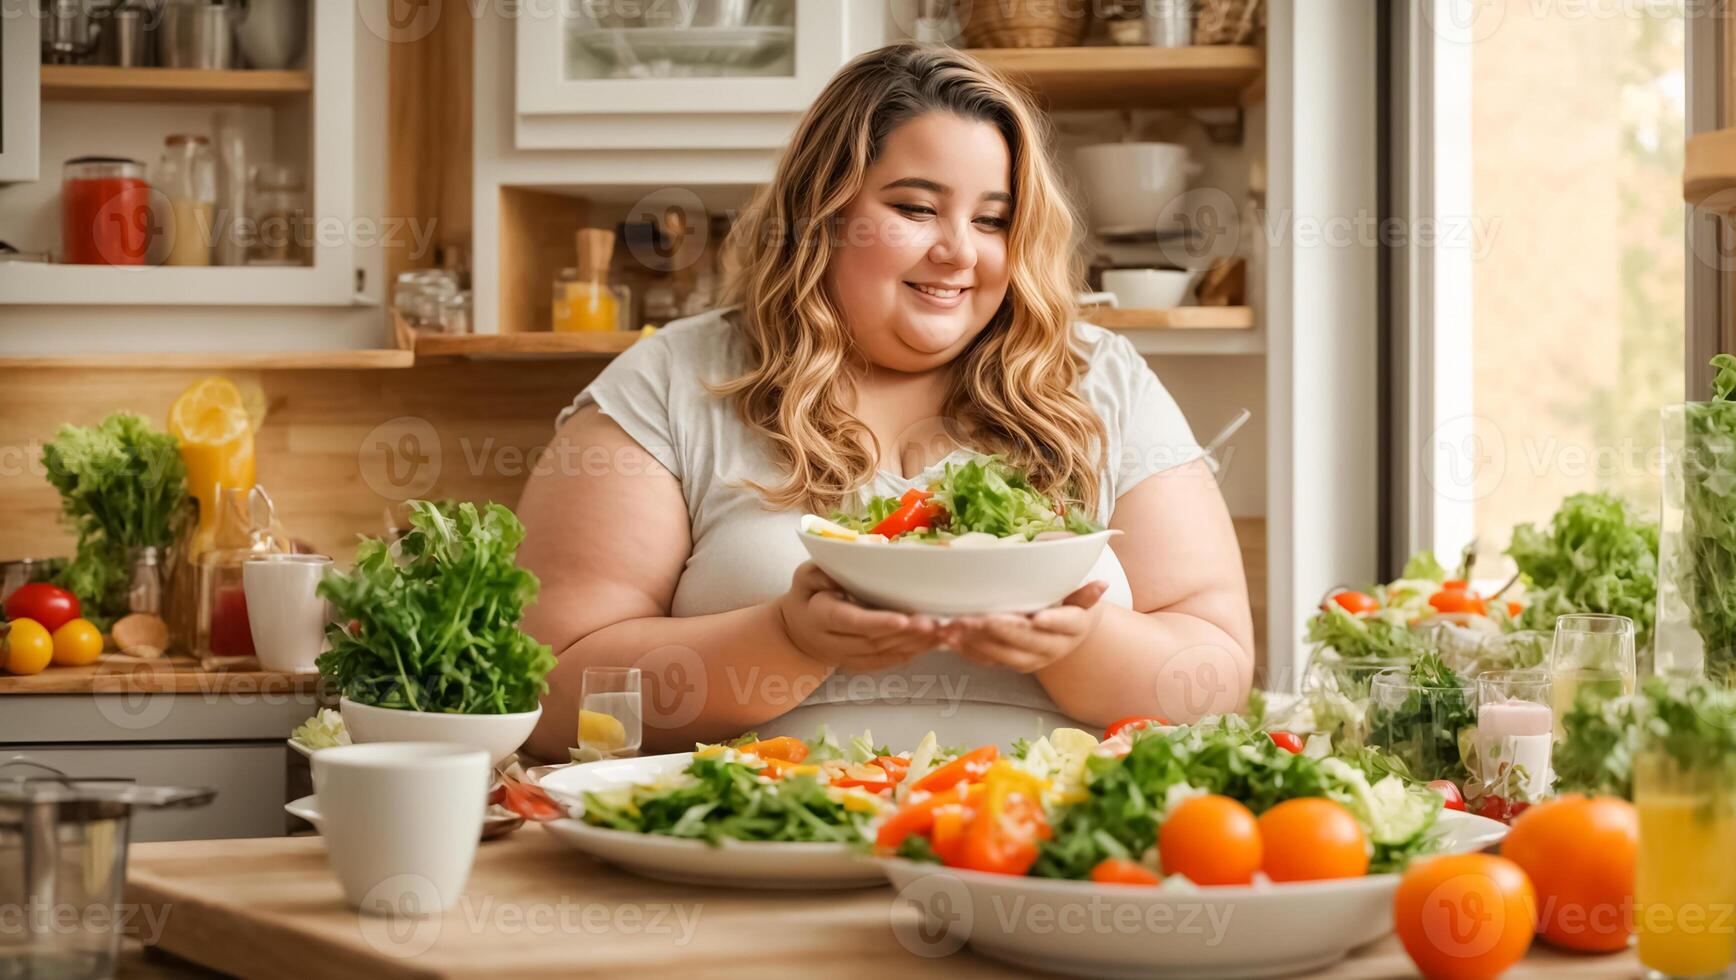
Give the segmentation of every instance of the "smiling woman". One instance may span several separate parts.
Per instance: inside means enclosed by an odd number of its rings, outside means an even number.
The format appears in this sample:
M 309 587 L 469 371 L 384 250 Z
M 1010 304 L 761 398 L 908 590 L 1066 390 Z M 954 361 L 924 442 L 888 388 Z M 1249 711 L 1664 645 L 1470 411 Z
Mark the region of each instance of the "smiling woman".
M 833 78 L 798 125 L 773 177 L 731 232 L 724 308 L 667 327 L 617 360 L 560 416 L 552 459 L 613 459 L 609 472 L 549 472 L 531 478 L 519 510 L 529 534 L 520 558 L 544 583 L 524 625 L 561 655 L 532 750 L 558 758 L 572 742 L 584 666 L 629 665 L 646 671 L 646 746 L 673 749 L 746 731 L 936 729 L 943 742 L 998 742 L 1064 722 L 1094 726 L 1134 713 L 1185 719 L 1238 707 L 1251 683 L 1251 621 L 1235 535 L 1216 483 L 1175 403 L 1128 341 L 1076 320 L 1075 222 L 1049 162 L 1040 118 L 1011 87 L 965 53 L 907 43 L 862 55 Z M 901 498 L 988 453 L 1034 494 L 1122 533 L 1070 596 L 1037 613 L 937 617 L 865 608 L 805 559 L 798 532 L 803 511 L 862 513 L 876 499 Z

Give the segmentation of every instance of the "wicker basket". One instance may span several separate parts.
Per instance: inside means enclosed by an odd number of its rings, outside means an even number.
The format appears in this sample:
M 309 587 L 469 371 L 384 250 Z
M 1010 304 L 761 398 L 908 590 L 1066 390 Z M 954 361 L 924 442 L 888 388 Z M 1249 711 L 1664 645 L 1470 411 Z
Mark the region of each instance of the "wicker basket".
M 1198 0 L 1197 22 L 1193 36 L 1194 43 L 1201 45 L 1237 45 L 1249 43 L 1265 26 L 1265 0 Z
M 964 43 L 970 48 L 1029 48 L 1078 46 L 1083 39 L 1089 22 L 1091 5 L 1087 0 L 971 0 L 958 5 Z

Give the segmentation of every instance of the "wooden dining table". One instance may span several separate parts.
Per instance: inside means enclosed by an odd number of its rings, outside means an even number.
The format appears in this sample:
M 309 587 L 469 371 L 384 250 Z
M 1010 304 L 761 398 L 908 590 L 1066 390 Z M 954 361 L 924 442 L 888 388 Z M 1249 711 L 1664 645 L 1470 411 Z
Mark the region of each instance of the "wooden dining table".
M 919 913 L 885 886 L 837 891 L 749 891 L 667 883 L 638 877 L 564 847 L 552 835 L 532 825 L 480 847 L 465 893 L 453 909 L 424 921 L 396 921 L 360 915 L 347 907 L 318 836 L 139 844 L 131 849 L 126 896 L 135 941 L 129 941 L 119 976 L 131 978 L 209 977 L 212 972 L 262 980 L 440 978 L 512 978 L 534 976 L 758 977 L 990 977 L 1042 975 L 962 949 L 943 956 L 918 955 L 910 941 Z M 1632 951 L 1602 956 L 1570 955 L 1537 946 L 1507 977 L 1631 978 L 1644 975 Z M 1317 976 L 1347 980 L 1417 975 L 1396 939 L 1389 937 L 1363 948 Z

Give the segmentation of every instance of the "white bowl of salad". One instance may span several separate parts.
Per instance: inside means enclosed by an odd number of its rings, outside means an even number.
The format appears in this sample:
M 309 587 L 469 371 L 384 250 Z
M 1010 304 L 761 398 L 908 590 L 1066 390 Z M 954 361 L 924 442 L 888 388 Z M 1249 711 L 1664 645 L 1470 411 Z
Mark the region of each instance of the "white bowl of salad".
M 876 497 L 859 514 L 804 515 L 799 536 L 813 561 L 857 600 L 876 607 L 946 616 L 1030 612 L 1055 605 L 1084 583 L 1114 534 L 1075 509 L 1058 505 L 1037 492 L 1023 475 L 989 456 L 949 465 L 941 477 L 898 498 Z

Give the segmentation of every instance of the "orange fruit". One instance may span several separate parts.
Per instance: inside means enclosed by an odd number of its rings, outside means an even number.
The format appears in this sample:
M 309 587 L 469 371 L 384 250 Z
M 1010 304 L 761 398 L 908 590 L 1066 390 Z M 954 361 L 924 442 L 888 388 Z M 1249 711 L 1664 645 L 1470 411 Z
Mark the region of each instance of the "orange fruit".
M 1445 980 L 1486 980 L 1502 973 L 1525 955 L 1535 934 L 1537 921 L 1536 895 L 1530 882 L 1517 864 L 1505 858 L 1477 853 L 1427 858 L 1414 863 L 1401 880 L 1394 899 L 1394 926 L 1404 948 L 1424 977 Z
M 1281 882 L 1359 877 L 1367 874 L 1370 856 L 1369 845 L 1360 824 L 1349 810 L 1335 801 L 1317 796 L 1288 800 L 1266 811 L 1258 820 L 1264 855 L 1263 869 L 1274 882 Z
M 1248 884 L 1261 865 L 1262 850 L 1258 823 L 1250 810 L 1239 802 L 1221 795 L 1189 797 L 1172 808 L 1159 828 L 1158 843 L 1160 860 L 1165 874 L 1181 874 L 1197 885 L 1221 885 Z
M 1529 876 L 1539 903 L 1539 933 L 1548 943 L 1568 949 L 1597 952 L 1624 950 L 1633 931 L 1633 902 L 1639 829 L 1638 813 L 1632 804 L 1614 797 L 1566 796 L 1531 807 L 1516 820 L 1501 846 L 1501 854 L 1514 862 Z

